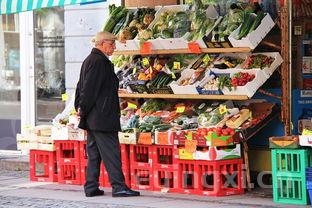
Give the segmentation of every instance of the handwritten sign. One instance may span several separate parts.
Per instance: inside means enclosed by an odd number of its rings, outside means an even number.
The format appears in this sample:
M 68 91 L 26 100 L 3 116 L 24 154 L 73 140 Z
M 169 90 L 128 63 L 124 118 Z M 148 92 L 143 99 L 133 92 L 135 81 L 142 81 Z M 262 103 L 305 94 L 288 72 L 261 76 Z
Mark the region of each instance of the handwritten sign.
M 132 103 L 128 102 L 128 108 L 133 109 L 137 109 L 137 105 Z
M 181 66 L 180 62 L 174 62 L 173 65 L 173 69 L 179 70 L 181 67 Z
M 201 50 L 198 44 L 199 43 L 191 42 L 189 44 L 188 42 L 188 47 L 191 53 L 198 53 L 196 54 L 201 53 Z
M 149 62 L 148 58 L 143 58 L 142 62 L 144 66 L 150 65 L 149 64 Z
M 226 105 L 220 105 L 219 108 L 219 113 L 222 114 L 226 113 L 227 112 L 227 108 Z
M 68 99 L 68 95 L 69 94 L 65 93 L 61 95 L 62 99 L 62 101 L 67 101 Z
M 152 50 L 151 52 L 151 46 L 152 46 L 151 42 L 144 42 L 141 46 L 140 50 L 141 54 L 151 54 Z
M 196 150 L 197 144 L 197 140 L 185 140 L 185 148 L 186 152 L 194 153 Z
M 183 113 L 185 110 L 185 106 L 179 106 L 178 108 L 177 106 L 176 112 L 179 113 Z

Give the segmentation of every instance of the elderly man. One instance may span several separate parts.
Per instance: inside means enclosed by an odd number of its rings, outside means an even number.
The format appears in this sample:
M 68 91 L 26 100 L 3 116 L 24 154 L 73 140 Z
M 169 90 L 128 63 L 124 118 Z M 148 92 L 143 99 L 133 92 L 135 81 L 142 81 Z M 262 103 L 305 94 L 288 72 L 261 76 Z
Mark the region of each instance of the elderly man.
M 118 136 L 118 131 L 120 131 L 120 110 L 118 92 L 119 81 L 114 72 L 114 67 L 108 57 L 112 55 L 116 47 L 115 44 L 116 37 L 112 34 L 108 32 L 99 32 L 92 40 L 95 46 L 88 57 L 84 61 L 81 68 L 80 77 L 76 90 L 75 107 L 80 115 L 80 120 L 79 127 L 86 130 L 88 134 L 87 141 L 87 148 L 88 160 L 86 182 L 84 186 L 85 194 L 88 197 L 103 195 L 104 191 L 100 190 L 98 181 L 100 173 L 100 164 L 102 159 L 109 175 L 110 181 L 112 188 L 112 196 L 117 197 L 140 196 L 139 192 L 131 190 L 125 185 L 125 181 L 123 173 L 120 152 L 120 146 Z

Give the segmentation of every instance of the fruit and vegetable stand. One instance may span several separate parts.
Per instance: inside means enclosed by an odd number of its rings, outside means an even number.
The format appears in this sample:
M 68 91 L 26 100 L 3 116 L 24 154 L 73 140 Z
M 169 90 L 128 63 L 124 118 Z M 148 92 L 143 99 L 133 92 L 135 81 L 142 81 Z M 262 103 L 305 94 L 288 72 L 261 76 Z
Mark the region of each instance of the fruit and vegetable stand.
M 255 54 L 251 52 L 261 41 L 274 25 L 270 15 L 262 13 L 254 16 L 245 11 L 240 21 L 227 14 L 223 17 L 218 18 L 214 9 L 210 5 L 206 11 L 210 21 L 208 28 L 204 27 L 205 32 L 199 32 L 200 12 L 194 12 L 193 7 L 201 9 L 196 0 L 188 13 L 187 5 L 164 6 L 156 9 L 155 18 L 150 24 L 142 27 L 140 35 L 125 38 L 124 33 L 133 26 L 125 26 L 118 35 L 119 42 L 115 54 L 118 58 L 113 58 L 114 64 L 123 68 L 117 74 L 121 82 L 119 95 L 125 101 L 123 110 L 133 106 L 140 111 L 140 106 L 134 98 L 175 100 L 182 99 L 179 103 L 184 103 L 183 99 L 191 100 L 196 104 L 196 100 L 246 100 L 252 97 L 256 91 L 272 74 L 282 62 L 281 56 L 277 53 L 259 53 Z M 247 165 L 247 172 L 249 172 L 247 149 L 248 151 L 247 140 L 278 114 L 274 111 L 269 118 L 263 117 L 263 124 L 258 124 L 256 128 L 248 127 L 253 130 L 241 129 L 240 133 L 244 151 L 245 161 Z M 125 134 L 132 138 L 137 138 L 141 144 L 140 138 L 155 138 L 155 142 L 159 133 L 147 133 L 142 131 L 150 131 L 154 128 L 150 125 L 148 129 L 142 128 L 134 131 L 136 136 Z M 180 21 L 184 21 L 189 18 L 191 22 L 190 27 L 174 24 Z M 234 6 L 231 11 L 238 17 L 240 9 Z M 169 121 L 157 125 L 162 125 L 171 130 Z M 236 129 L 249 118 L 249 114 L 239 125 L 233 127 Z M 127 119 L 134 119 L 135 114 L 127 115 Z M 225 23 L 229 21 L 233 23 L 231 29 Z M 248 188 L 250 183 L 249 173 L 247 174 Z M 171 109 L 172 114 L 180 109 Z M 190 34 L 197 33 L 196 37 Z M 149 140 L 148 145 L 154 142 Z M 164 111 L 161 107 L 158 111 Z M 187 54 L 198 54 L 192 56 Z M 139 114 L 141 118 L 145 116 Z M 143 57 L 136 56 L 141 54 Z M 212 126 L 217 124 L 209 124 Z
M 129 8 L 110 6 L 110 17 L 103 29 L 118 35 L 117 48 L 112 59 L 113 63 L 120 69 L 117 74 L 120 80 L 121 116 L 122 131 L 119 135 L 121 145 L 123 162 L 123 171 L 127 179 L 127 184 L 136 189 L 140 189 L 217 196 L 240 194 L 244 193 L 242 164 L 246 164 L 247 184 L 249 189 L 250 183 L 247 141 L 278 115 L 281 109 L 277 104 L 262 102 L 249 102 L 256 92 L 270 77 L 281 64 L 281 71 L 283 84 L 282 107 L 282 119 L 285 124 L 285 132 L 289 135 L 289 102 L 287 96 L 289 92 L 288 51 L 288 6 L 282 7 L 281 18 L 282 40 L 281 55 L 277 52 L 268 52 L 252 53 L 276 24 L 270 15 L 257 7 L 253 8 L 250 4 L 232 5 L 227 12 L 221 15 L 213 5 L 204 6 L 200 0 L 195 0 L 191 5 L 174 5 L 151 8 Z M 27 143 L 27 138 L 34 137 L 33 144 L 37 142 L 37 150 L 30 150 L 31 166 L 42 162 L 47 166 L 58 167 L 40 177 L 35 176 L 33 167 L 31 180 L 57 180 L 62 183 L 82 184 L 86 165 L 85 142 L 71 140 L 84 140 L 86 135 L 76 128 L 78 119 L 74 113 L 59 121 L 65 125 L 54 126 L 50 135 L 40 135 L 41 131 L 31 130 L 30 136 L 20 135 L 20 145 Z M 49 153 L 38 145 L 44 136 L 55 139 Z M 101 167 L 101 181 L 103 186 L 107 186 L 108 180 L 104 167 Z M 235 175 L 234 187 L 224 187 L 227 178 Z M 73 152 L 65 157 L 61 153 L 69 150 Z M 241 143 L 242 145 L 244 162 L 241 158 Z

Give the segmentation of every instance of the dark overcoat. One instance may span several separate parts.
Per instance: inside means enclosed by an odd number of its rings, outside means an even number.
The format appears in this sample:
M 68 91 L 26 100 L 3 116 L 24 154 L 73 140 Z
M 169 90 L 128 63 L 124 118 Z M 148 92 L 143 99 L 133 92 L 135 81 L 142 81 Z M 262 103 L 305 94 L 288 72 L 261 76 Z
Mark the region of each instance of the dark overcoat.
M 119 81 L 114 71 L 114 66 L 111 62 L 100 50 L 93 48 L 89 56 L 84 61 L 81 68 L 80 77 L 77 85 L 75 99 L 75 106 L 76 112 L 80 107 L 80 120 L 79 127 L 83 129 L 108 132 L 120 131 L 120 110 L 118 94 Z

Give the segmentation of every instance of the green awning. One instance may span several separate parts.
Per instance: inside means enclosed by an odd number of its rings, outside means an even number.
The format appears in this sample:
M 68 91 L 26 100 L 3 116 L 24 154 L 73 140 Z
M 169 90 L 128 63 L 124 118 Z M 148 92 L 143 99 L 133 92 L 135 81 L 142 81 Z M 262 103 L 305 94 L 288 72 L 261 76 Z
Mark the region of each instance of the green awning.
M 60 6 L 78 4 L 86 4 L 90 3 L 103 2 L 107 0 L 0 0 L 0 15 L 3 14 L 9 14 L 38 9 L 50 7 Z

